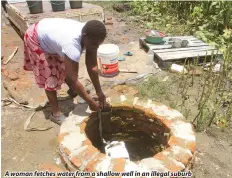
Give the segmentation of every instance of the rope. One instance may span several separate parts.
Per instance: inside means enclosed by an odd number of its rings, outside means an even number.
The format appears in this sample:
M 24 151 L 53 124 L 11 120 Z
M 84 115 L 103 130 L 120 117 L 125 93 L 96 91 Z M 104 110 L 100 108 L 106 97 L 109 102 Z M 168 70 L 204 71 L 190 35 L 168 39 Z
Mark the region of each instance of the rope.
M 38 1 L 34 4 L 30 6 L 28 5 L 29 8 L 31 8 L 37 5 L 40 1 L 41 0 L 36 0 Z
M 65 3 L 65 1 L 64 1 L 59 4 L 53 3 L 55 2 L 50 1 L 51 4 L 56 5 L 61 5 Z

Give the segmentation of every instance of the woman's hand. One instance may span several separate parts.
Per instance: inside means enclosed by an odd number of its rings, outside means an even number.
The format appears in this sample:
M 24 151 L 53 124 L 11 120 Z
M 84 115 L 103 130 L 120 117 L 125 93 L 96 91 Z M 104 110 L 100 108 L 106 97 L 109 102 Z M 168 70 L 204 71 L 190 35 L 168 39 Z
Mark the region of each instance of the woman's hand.
M 89 104 L 90 110 L 93 111 L 98 111 L 100 109 L 100 105 L 96 102 L 95 101 L 91 101 Z
M 103 109 L 106 104 L 106 97 L 103 92 L 98 92 L 100 93 L 97 93 L 99 103 L 100 101 L 101 107 L 103 107 Z

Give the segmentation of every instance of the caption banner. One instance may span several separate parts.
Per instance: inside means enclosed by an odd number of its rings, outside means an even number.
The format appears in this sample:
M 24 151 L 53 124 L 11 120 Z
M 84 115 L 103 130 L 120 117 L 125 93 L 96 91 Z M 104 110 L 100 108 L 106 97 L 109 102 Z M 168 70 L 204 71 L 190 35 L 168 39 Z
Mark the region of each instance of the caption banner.
M 157 177 L 161 178 L 168 177 L 192 177 L 192 173 L 191 171 L 185 172 L 180 171 L 176 172 L 169 172 L 171 171 L 165 172 L 154 171 L 146 172 L 133 171 L 127 172 L 115 172 L 109 171 L 105 172 L 99 171 L 101 172 L 78 172 L 80 171 L 72 172 L 58 172 L 40 171 L 36 171 L 38 170 L 31 172 L 14 172 L 6 171 L 4 177 L 56 177 L 54 176 L 63 177 L 79 176 L 84 177 L 109 177 L 107 176 L 116 177 L 121 177 L 119 176 L 126 177 L 135 177 L 139 176 L 152 177 Z

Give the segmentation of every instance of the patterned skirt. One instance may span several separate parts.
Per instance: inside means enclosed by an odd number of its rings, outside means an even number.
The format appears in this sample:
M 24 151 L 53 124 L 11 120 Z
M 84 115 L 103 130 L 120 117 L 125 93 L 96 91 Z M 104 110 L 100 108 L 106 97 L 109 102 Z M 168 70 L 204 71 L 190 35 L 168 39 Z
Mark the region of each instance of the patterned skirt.
M 65 80 L 65 67 L 63 59 L 60 56 L 52 54 L 47 54 L 41 49 L 39 40 L 38 39 L 37 30 L 36 32 L 37 23 L 29 27 L 25 34 L 24 39 L 24 70 L 31 71 L 33 71 L 35 78 L 37 84 L 39 88 L 45 88 L 45 90 L 54 91 L 60 89 Z

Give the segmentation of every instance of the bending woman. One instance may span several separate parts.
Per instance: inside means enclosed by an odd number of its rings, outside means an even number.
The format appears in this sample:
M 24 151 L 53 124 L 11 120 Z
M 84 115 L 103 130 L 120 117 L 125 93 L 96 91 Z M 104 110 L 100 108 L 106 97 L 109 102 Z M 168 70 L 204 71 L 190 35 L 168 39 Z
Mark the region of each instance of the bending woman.
M 65 118 L 64 114 L 60 110 L 57 100 L 57 91 L 65 81 L 69 87 L 69 93 L 74 95 L 79 94 L 89 105 L 91 110 L 96 111 L 100 108 L 99 103 L 95 102 L 86 92 L 82 84 L 78 80 L 79 63 L 81 54 L 85 48 L 86 54 L 85 60 L 88 73 L 93 84 L 100 103 L 105 104 L 105 100 L 106 98 L 102 91 L 99 80 L 97 69 L 97 50 L 100 44 L 102 44 L 106 36 L 106 28 L 102 22 L 95 20 L 88 21 L 86 24 L 70 19 L 54 18 L 48 18 L 36 23 L 29 27 L 24 36 L 24 69 L 28 71 L 33 71 L 38 88 L 44 88 L 48 99 L 52 109 L 52 113 L 50 119 L 54 122 L 60 125 Z

